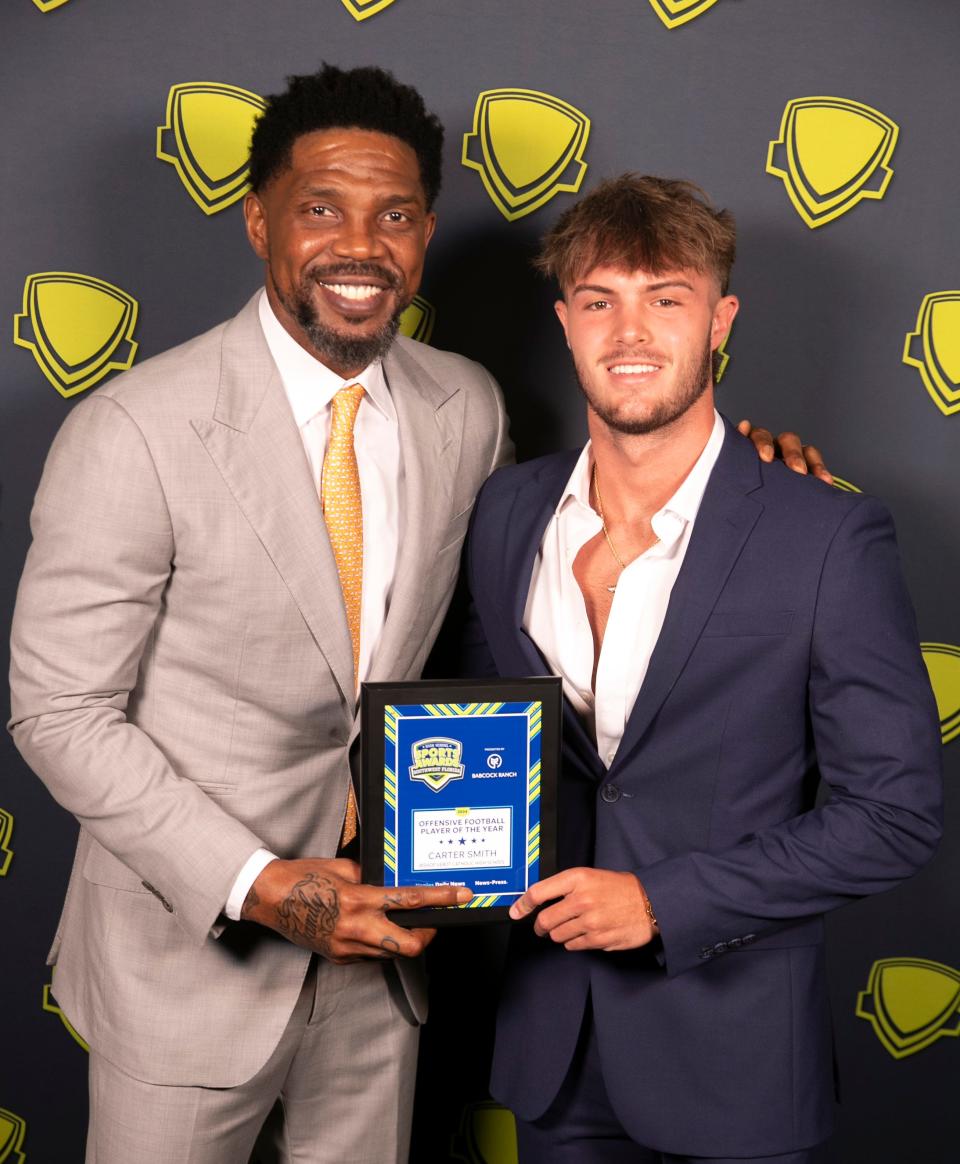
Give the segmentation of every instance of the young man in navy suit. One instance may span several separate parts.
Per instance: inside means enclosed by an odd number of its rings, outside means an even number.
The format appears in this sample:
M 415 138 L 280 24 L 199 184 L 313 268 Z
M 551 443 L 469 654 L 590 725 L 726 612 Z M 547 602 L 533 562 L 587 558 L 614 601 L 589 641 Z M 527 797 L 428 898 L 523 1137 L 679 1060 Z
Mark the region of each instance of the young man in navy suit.
M 823 1159 L 833 1120 L 832 1048 L 823 952 L 823 913 L 858 897 L 889 888 L 924 865 L 937 843 L 940 825 L 940 745 L 936 714 L 888 512 L 875 500 L 799 479 L 781 465 L 766 463 L 715 409 L 712 365 L 739 307 L 727 284 L 736 244 L 733 220 L 688 183 L 627 175 L 603 185 L 566 212 L 548 236 L 539 262 L 561 287 L 556 307 L 586 400 L 590 440 L 585 449 L 501 469 L 481 491 L 468 544 L 468 574 L 477 615 L 471 640 L 474 669 L 507 675 L 549 672 L 562 676 L 565 695 L 558 874 L 532 887 L 516 904 L 494 1056 L 492 1093 L 516 1112 L 522 1164 L 751 1160 L 798 1164 Z M 803 546 L 803 554 L 783 554 L 784 539 Z

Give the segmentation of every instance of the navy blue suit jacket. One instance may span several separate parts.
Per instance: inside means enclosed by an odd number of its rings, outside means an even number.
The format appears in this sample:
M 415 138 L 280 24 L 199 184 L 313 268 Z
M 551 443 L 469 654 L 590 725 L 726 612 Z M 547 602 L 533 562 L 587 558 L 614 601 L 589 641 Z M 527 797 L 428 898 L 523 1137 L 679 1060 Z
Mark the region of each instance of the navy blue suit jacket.
M 655 945 L 627 953 L 569 952 L 520 923 L 513 930 L 498 1020 L 492 1093 L 526 1120 L 542 1115 L 555 1096 L 571 1062 L 587 1000 L 591 998 L 607 1090 L 622 1123 L 637 1141 L 678 1155 L 749 1156 L 794 1151 L 826 1138 L 833 1122 L 832 1042 L 822 948 L 824 911 L 898 883 L 928 861 L 939 837 L 941 787 L 938 721 L 888 513 L 877 500 L 836 490 L 757 459 L 753 447 L 730 427 L 708 485 L 659 639 L 615 759 L 606 772 L 577 715 L 565 703 L 559 850 L 561 867 L 584 865 L 637 872 L 647 891 L 662 930 Z M 535 554 L 578 455 L 574 451 L 499 470 L 478 498 L 468 543 L 467 575 L 474 606 L 467 665 L 474 673 L 543 674 L 545 662 L 521 625 Z M 814 803 L 822 779 L 827 794 Z

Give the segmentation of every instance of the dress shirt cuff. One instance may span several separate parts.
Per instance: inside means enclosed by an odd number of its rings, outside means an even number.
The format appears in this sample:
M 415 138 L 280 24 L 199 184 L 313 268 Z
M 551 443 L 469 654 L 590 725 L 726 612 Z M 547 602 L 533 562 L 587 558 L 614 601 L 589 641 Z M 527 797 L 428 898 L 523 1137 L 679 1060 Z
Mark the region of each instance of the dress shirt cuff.
M 224 913 L 231 920 L 240 920 L 242 908 L 250 889 L 263 869 L 272 861 L 276 859 L 276 855 L 264 848 L 260 848 L 253 853 L 245 863 L 237 877 L 227 900 Z

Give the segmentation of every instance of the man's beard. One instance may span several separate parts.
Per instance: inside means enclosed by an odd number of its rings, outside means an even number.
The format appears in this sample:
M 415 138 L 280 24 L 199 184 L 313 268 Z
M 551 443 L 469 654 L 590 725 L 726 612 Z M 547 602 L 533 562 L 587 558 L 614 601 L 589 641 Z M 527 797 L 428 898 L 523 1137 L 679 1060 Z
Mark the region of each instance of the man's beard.
M 312 283 L 331 281 L 335 276 L 372 277 L 386 282 L 388 290 L 383 293 L 399 290 L 400 282 L 396 275 L 387 268 L 371 263 L 342 263 L 319 270 L 315 270 L 301 280 L 292 296 L 280 299 L 283 305 L 293 316 L 322 362 L 333 368 L 350 368 L 359 371 L 387 354 L 399 330 L 400 316 L 408 304 L 400 301 L 394 314 L 375 333 L 364 335 L 350 335 L 348 331 L 341 331 L 320 322 L 310 292 Z M 363 324 L 363 320 L 352 322 L 346 319 L 343 324 L 345 329 Z
M 685 361 L 678 369 L 677 381 L 672 395 L 655 403 L 650 412 L 641 417 L 626 416 L 608 403 L 596 399 L 583 368 L 574 360 L 580 387 L 591 409 L 611 430 L 628 435 L 643 435 L 665 427 L 676 421 L 698 401 L 712 382 L 712 349 L 708 336 L 701 359 Z M 642 357 L 628 353 L 616 353 L 604 359 L 604 364 L 645 362 Z

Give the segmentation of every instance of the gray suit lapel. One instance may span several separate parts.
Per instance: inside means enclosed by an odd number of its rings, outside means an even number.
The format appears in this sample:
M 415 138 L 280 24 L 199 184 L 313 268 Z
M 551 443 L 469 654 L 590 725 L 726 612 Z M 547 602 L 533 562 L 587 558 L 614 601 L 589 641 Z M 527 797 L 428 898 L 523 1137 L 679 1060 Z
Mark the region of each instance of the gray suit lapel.
M 349 707 L 355 703 L 352 647 L 342 602 L 340 584 L 316 490 L 302 444 L 279 377 L 259 326 L 256 295 L 224 331 L 220 387 L 213 418 L 198 418 L 191 423 L 298 606 L 306 624 L 333 673 Z
M 464 402 L 461 390 L 439 384 L 412 356 L 395 343 L 383 365 L 397 413 L 404 474 L 403 517 L 396 572 L 388 614 L 371 667 L 370 680 L 403 679 L 444 596 L 433 592 L 431 566 L 451 517 L 451 497 L 463 434 Z

